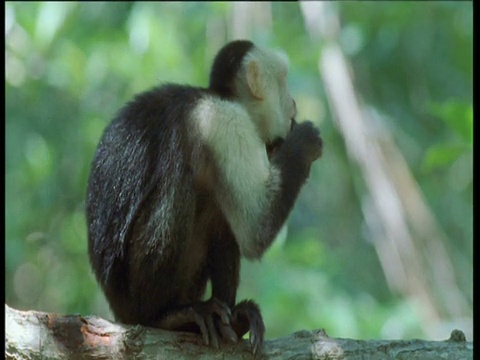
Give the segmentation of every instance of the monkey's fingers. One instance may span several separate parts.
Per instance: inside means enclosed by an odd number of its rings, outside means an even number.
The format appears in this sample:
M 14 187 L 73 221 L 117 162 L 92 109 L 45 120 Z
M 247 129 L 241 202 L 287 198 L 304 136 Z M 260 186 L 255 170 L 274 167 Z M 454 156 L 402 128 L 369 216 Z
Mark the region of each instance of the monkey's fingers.
M 224 303 L 216 298 L 212 297 L 207 303 L 211 306 L 210 311 L 218 316 L 220 320 L 216 323 L 217 327 L 214 326 L 212 321 L 209 330 L 211 335 L 213 334 L 212 338 L 215 337 L 215 341 L 219 342 L 218 341 L 218 332 L 215 330 L 218 328 L 223 339 L 233 343 L 237 343 L 238 338 L 235 332 L 231 326 L 231 316 L 232 316 L 230 308 Z M 208 321 L 206 325 L 209 325 Z
M 219 336 L 216 329 L 213 321 L 213 317 L 211 315 L 207 315 L 206 318 L 206 322 L 210 339 L 211 339 L 211 343 L 214 348 L 217 349 L 219 348 Z
M 192 314 L 193 318 L 195 322 L 198 326 L 202 335 L 203 340 L 205 345 L 209 346 L 209 335 L 204 317 L 202 316 L 192 307 L 190 310 Z
M 198 326 L 203 338 L 204 343 L 218 349 L 220 340 L 220 337 L 231 342 L 236 342 L 238 339 L 235 332 L 231 327 L 231 310 L 226 304 L 219 300 L 212 297 L 211 299 L 205 302 L 195 304 L 190 308 L 191 310 L 192 319 Z
M 209 309 L 211 313 L 214 313 L 219 316 L 223 324 L 229 325 L 231 322 L 231 316 L 232 316 L 230 308 L 224 303 L 214 297 L 213 297 L 205 303 L 210 309 Z
M 222 336 L 222 338 L 227 340 L 231 343 L 237 343 L 238 341 L 238 337 L 236 333 L 231 326 L 232 325 L 226 325 L 222 323 L 218 322 L 217 325 Z
M 300 146 L 301 150 L 301 155 L 310 163 L 314 161 L 320 157 L 322 153 L 323 143 L 320 134 L 320 132 L 314 125 L 311 121 L 306 121 L 296 125 L 295 126 L 292 131 L 289 135 L 287 139 L 291 147 L 293 145 Z

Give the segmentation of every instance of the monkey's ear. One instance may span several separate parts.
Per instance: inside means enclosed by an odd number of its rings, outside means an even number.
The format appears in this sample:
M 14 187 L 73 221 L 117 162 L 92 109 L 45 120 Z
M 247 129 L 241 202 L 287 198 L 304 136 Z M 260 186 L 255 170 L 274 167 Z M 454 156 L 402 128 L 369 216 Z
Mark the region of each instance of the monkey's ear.
M 264 88 L 262 85 L 262 78 L 261 80 L 262 75 L 260 69 L 258 61 L 252 60 L 247 64 L 247 68 L 246 75 L 247 81 L 250 92 L 253 97 L 259 100 L 264 100 Z

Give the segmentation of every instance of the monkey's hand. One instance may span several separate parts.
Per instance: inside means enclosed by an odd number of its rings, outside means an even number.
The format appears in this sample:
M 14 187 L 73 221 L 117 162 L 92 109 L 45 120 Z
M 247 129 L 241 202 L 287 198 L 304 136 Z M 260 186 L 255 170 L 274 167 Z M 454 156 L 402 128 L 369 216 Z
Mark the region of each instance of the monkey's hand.
M 244 300 L 236 305 L 232 310 L 232 321 L 231 325 L 240 339 L 246 332 L 250 332 L 249 342 L 255 355 L 262 348 L 264 339 L 265 327 L 258 305 L 250 300 Z
M 285 174 L 298 173 L 302 179 L 306 179 L 309 175 L 311 163 L 321 156 L 323 144 L 319 130 L 315 128 L 312 122 L 308 121 L 298 124 L 292 121 L 292 129 L 283 142 L 275 150 L 271 156 L 270 161 L 278 166 Z M 290 179 L 292 175 L 287 175 L 286 180 Z
M 307 163 L 310 164 L 321 156 L 323 146 L 323 142 L 320 136 L 320 132 L 317 128 L 316 129 L 311 121 L 306 121 L 299 124 L 295 123 L 297 122 L 292 123 L 292 129 L 289 135 L 286 140 L 287 145 L 293 145 L 297 148 L 300 153 L 300 158 L 304 158 Z

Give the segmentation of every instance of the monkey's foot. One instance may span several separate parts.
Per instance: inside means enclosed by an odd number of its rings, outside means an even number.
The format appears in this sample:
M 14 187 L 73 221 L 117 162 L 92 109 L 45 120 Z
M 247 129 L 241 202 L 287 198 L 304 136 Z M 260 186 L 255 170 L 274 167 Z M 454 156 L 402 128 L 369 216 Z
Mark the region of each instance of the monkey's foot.
M 199 327 L 203 337 L 204 342 L 207 346 L 211 343 L 213 347 L 217 348 L 219 347 L 220 333 L 222 338 L 230 342 L 237 342 L 238 338 L 231 326 L 231 310 L 226 304 L 217 299 L 212 297 L 210 300 L 195 304 L 189 308 L 189 310 L 195 322 Z
M 201 332 L 203 340 L 206 345 L 211 345 L 215 348 L 219 348 L 220 339 L 229 342 L 234 343 L 238 341 L 238 337 L 231 325 L 231 310 L 226 304 L 217 299 L 212 297 L 209 301 L 199 302 L 194 304 L 170 313 L 163 317 L 158 326 L 165 329 L 176 330 Z
M 232 326 L 239 338 L 248 332 L 250 332 L 249 340 L 254 354 L 262 348 L 264 339 L 265 327 L 258 305 L 250 300 L 244 300 L 236 305 L 232 310 Z

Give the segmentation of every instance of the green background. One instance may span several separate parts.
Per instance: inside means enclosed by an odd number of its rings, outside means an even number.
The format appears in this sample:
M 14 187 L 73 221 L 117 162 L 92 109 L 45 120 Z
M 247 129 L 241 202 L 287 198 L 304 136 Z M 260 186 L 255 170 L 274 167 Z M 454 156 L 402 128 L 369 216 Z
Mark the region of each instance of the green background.
M 7 2 L 5 12 L 6 40 L 6 75 L 5 79 L 6 131 L 6 244 L 5 302 L 12 307 L 62 313 L 94 314 L 113 319 L 104 298 L 91 272 L 86 251 L 85 193 L 90 163 L 101 133 L 119 107 L 137 93 L 166 81 L 206 86 L 210 62 L 218 49 L 242 30 L 258 45 L 282 49 L 290 56 L 289 86 L 299 108 L 299 120 L 310 119 L 320 127 L 325 145 L 324 157 L 312 167 L 312 173 L 283 232 L 261 262 L 243 262 L 239 298 L 253 298 L 261 305 L 270 339 L 298 330 L 324 328 L 330 336 L 364 338 L 446 338 L 455 326 L 472 336 L 473 171 L 473 116 L 472 97 L 473 75 L 473 11 L 471 2 L 340 2 L 329 5 L 340 20 L 338 41 L 350 64 L 356 90 L 361 102 L 382 115 L 383 125 L 403 155 L 443 236 L 433 240 L 445 247 L 461 297 L 467 301 L 454 316 L 442 305 L 451 300 L 433 293 L 434 305 L 425 305 L 417 295 L 394 290 L 389 285 L 370 234 L 364 208 L 367 188 L 361 171 L 349 154 L 343 137 L 336 125 L 317 66 L 324 44 L 309 37 L 298 3 L 270 3 L 259 5 L 271 15 L 263 20 L 261 11 L 253 11 L 250 18 L 241 18 L 241 5 L 230 3 L 23 3 Z M 440 317 L 428 323 L 422 315 L 426 306 L 433 306 Z M 421 262 L 426 274 L 431 271 L 427 262 Z

